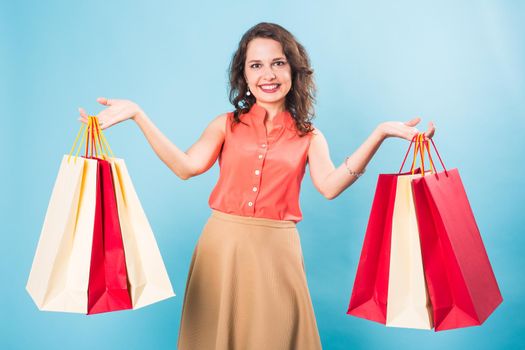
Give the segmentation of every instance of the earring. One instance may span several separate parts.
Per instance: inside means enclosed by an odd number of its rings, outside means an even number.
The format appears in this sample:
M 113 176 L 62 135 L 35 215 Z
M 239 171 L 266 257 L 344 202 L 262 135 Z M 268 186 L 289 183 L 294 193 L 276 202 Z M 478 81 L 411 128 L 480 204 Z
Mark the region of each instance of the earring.
M 250 90 L 249 89 L 248 87 L 248 91 L 246 93 L 247 96 L 250 96 L 251 94 Z

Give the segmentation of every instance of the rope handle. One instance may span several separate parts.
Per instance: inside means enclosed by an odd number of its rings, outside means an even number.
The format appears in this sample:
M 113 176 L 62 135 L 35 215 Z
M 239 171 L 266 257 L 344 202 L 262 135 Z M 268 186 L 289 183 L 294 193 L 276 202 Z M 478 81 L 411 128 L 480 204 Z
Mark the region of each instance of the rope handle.
M 69 153 L 67 162 L 69 162 L 73 154 L 75 163 L 85 139 L 85 145 L 84 158 L 93 158 L 100 157 L 104 159 L 109 158 L 109 155 L 114 156 L 110 146 L 101 128 L 97 116 L 88 116 L 88 124 L 82 124 Z
M 425 150 L 428 150 L 429 160 L 430 165 L 431 173 L 436 173 L 435 166 L 428 147 L 428 141 L 423 134 L 419 134 L 417 138 L 418 140 L 416 145 L 417 149 L 415 150 L 414 159 L 411 169 L 411 175 L 415 174 L 415 169 L 416 153 L 420 152 L 419 153 L 421 161 L 422 176 L 425 176 L 426 173 L 425 168 Z
M 409 153 L 413 144 L 415 144 L 413 159 L 410 171 L 411 175 L 415 173 L 417 156 L 419 155 L 421 161 L 421 165 L 422 175 L 425 176 L 425 151 L 428 156 L 430 165 L 431 173 L 435 174 L 437 172 L 434 161 L 432 157 L 429 141 L 424 135 L 424 133 L 419 133 L 414 136 L 411 141 L 408 149 L 406 153 L 401 166 L 397 175 L 401 174 L 403 168 L 406 162 Z M 429 139 L 437 155 L 446 175 L 448 176 L 448 172 L 445 166 L 432 138 Z

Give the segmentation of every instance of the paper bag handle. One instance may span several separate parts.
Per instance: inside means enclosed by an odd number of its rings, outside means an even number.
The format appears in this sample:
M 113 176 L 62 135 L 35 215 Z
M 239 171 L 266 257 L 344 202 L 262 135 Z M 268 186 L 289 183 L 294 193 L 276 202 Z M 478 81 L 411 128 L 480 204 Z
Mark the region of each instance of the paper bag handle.
M 71 149 L 68 158 L 68 163 L 76 148 L 75 162 L 85 140 L 85 158 L 101 156 L 103 158 L 114 157 L 113 153 L 100 127 L 97 116 L 88 116 L 88 124 L 82 124 Z M 77 145 L 80 138 L 80 142 Z

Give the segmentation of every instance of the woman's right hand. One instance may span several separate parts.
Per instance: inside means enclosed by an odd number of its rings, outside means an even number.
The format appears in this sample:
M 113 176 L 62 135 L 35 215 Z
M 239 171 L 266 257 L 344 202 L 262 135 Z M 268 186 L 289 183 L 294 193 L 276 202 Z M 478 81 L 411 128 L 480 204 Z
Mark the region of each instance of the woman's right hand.
M 142 109 L 137 104 L 130 100 L 110 99 L 103 97 L 97 98 L 97 102 L 107 107 L 97 115 L 101 129 L 106 129 L 113 125 L 129 119 L 134 119 L 138 116 L 142 115 L 143 113 Z M 88 115 L 84 109 L 80 107 L 79 112 L 81 117 L 79 120 L 87 124 L 88 122 Z

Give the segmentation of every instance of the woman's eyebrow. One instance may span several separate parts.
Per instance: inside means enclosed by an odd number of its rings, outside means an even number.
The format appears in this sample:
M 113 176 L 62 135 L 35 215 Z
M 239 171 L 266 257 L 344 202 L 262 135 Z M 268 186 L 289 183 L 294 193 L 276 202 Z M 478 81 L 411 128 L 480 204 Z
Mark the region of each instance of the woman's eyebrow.
M 284 57 L 279 57 L 275 58 L 271 61 L 273 62 L 274 61 L 283 60 L 287 59 Z M 251 60 L 246 63 L 258 63 L 262 61 L 260 60 Z

